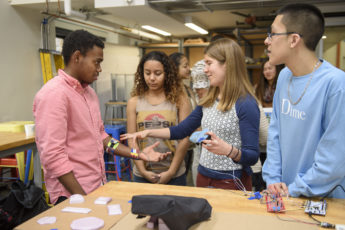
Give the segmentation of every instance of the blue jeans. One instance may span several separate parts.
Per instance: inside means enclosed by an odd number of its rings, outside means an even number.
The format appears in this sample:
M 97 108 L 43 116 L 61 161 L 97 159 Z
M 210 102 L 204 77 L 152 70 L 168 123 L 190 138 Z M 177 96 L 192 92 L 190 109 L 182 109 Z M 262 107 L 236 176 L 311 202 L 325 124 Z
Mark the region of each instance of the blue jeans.
M 178 177 L 173 178 L 166 184 L 171 185 L 177 185 L 186 186 L 186 175 L 184 174 Z M 142 177 L 139 177 L 135 175 L 133 175 L 133 180 L 134 182 L 145 183 L 151 183 L 151 182 Z

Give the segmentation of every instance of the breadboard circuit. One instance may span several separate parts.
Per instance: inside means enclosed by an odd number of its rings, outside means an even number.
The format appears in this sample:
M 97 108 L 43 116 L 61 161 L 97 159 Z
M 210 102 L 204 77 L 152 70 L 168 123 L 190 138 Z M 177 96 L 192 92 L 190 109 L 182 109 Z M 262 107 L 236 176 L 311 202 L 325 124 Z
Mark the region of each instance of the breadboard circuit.
M 281 196 L 276 196 L 271 194 L 267 194 L 265 197 L 266 201 L 267 209 L 268 212 L 283 212 L 285 211 L 285 207 Z
M 315 201 L 307 200 L 305 204 L 305 213 L 317 215 L 321 215 L 324 216 L 326 215 L 326 211 L 327 205 L 326 200 L 320 201 Z

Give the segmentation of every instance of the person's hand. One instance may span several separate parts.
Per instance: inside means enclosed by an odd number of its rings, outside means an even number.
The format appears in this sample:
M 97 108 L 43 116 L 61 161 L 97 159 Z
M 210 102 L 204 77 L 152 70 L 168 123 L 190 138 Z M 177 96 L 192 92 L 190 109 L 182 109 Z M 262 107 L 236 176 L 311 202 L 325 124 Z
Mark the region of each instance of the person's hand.
M 151 171 L 144 171 L 146 172 L 141 172 L 145 179 L 151 182 L 152 183 L 158 183 L 160 179 L 160 175 L 155 173 Z
M 133 143 L 136 143 L 137 141 L 137 139 L 143 139 L 147 137 L 149 133 L 148 130 L 146 130 L 142 131 L 133 133 L 128 133 L 120 135 L 120 139 L 121 141 L 129 139 L 133 139 Z
M 139 153 L 139 158 L 142 160 L 146 161 L 157 162 L 163 160 L 171 154 L 171 152 L 162 153 L 154 151 L 154 148 L 158 146 L 160 142 L 157 141 L 152 145 L 145 148 Z
M 159 174 L 160 176 L 160 178 L 158 182 L 160 184 L 167 184 L 171 179 L 173 175 L 167 171 L 166 171 L 164 172 L 163 172 Z
M 218 155 L 227 155 L 230 151 L 232 147 L 232 146 L 227 143 L 218 137 L 212 132 L 207 132 L 204 134 L 210 135 L 211 139 L 209 140 L 203 140 L 202 143 L 202 147 L 208 150 L 208 151 Z
M 289 195 L 288 188 L 285 183 L 281 182 L 282 183 L 276 183 L 268 185 L 268 187 L 267 188 L 270 193 L 276 195 L 276 196 L 280 195 L 281 196 L 285 196 Z

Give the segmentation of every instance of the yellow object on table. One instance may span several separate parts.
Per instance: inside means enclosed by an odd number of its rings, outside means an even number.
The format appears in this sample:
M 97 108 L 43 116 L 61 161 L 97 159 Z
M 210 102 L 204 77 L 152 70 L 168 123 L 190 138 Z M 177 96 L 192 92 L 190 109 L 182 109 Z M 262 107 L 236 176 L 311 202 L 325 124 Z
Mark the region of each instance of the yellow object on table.
M 32 121 L 11 121 L 7 122 L 4 122 L 0 123 L 0 132 L 24 132 L 24 125 L 29 124 L 34 124 L 34 122 Z M 25 173 L 25 156 L 24 152 L 20 152 L 15 154 L 17 162 L 17 166 L 20 180 L 24 181 Z M 32 179 L 33 177 L 33 171 L 32 169 L 33 161 L 31 161 L 30 171 L 29 175 L 29 179 Z M 0 167 L 10 167 L 12 166 L 0 165 Z
M 0 132 L 24 132 L 24 125 L 27 124 L 34 124 L 34 122 L 32 121 L 9 121 L 11 122 L 6 122 L 0 123 Z

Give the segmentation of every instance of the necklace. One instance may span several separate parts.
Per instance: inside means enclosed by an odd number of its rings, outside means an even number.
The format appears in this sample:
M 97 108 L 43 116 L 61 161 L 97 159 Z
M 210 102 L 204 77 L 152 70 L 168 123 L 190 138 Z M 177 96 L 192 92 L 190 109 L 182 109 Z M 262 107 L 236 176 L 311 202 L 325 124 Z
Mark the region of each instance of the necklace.
M 288 86 L 288 94 L 289 100 L 291 104 L 296 105 L 300 102 L 304 95 L 306 91 L 309 86 L 312 79 L 315 71 L 317 67 L 320 63 L 321 62 L 319 59 L 318 61 L 315 65 L 307 83 L 304 89 L 304 90 L 301 95 L 296 102 L 293 102 L 290 95 L 290 86 L 292 81 L 293 75 L 291 75 L 290 80 Z

